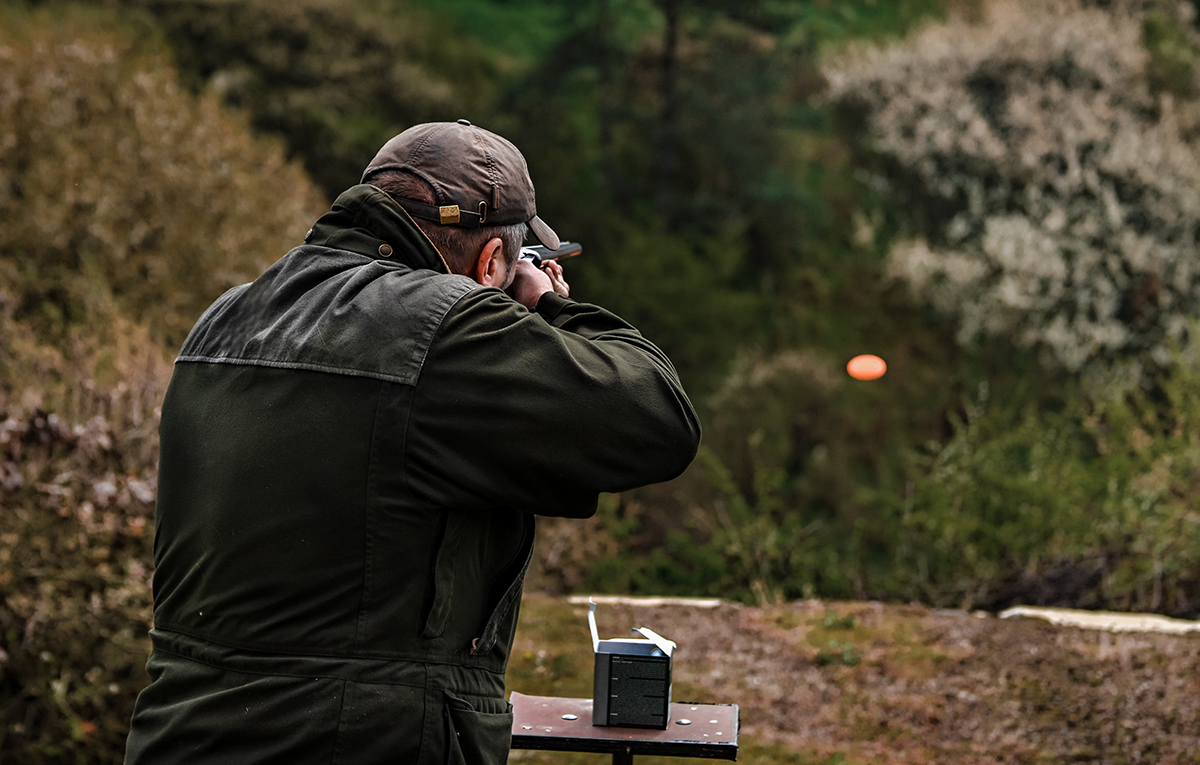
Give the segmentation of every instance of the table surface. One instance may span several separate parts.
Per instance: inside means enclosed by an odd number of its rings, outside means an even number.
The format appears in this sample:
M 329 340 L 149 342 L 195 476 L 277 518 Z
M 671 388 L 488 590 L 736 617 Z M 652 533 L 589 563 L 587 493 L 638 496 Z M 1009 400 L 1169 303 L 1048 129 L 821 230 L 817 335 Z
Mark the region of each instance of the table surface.
M 738 707 L 734 705 L 671 703 L 670 722 L 666 730 L 592 726 L 593 699 L 583 699 L 531 696 L 513 692 L 510 700 L 513 706 L 512 749 L 639 754 L 737 760 Z M 563 719 L 574 714 L 576 719 Z

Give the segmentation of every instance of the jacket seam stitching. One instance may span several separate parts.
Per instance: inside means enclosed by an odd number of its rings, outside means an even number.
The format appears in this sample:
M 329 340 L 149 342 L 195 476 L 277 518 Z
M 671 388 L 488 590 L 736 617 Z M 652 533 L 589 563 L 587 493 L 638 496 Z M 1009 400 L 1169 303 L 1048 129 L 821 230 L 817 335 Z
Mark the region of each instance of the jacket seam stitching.
M 331 757 L 331 765 L 337 765 L 341 760 L 341 753 L 339 750 L 342 745 L 342 738 L 345 700 L 347 693 L 347 686 L 350 681 L 342 678 L 342 690 L 339 701 L 338 721 L 335 733 L 333 749 Z
M 423 510 L 430 510 L 436 507 L 415 491 L 410 482 L 410 476 L 408 468 L 408 460 L 410 445 L 409 433 L 417 400 L 417 390 L 423 370 L 431 348 L 438 342 L 440 334 L 447 318 L 467 296 L 477 293 L 477 289 L 467 289 L 457 298 L 443 314 L 423 351 L 420 361 L 417 366 L 416 377 L 411 384 L 413 389 L 412 398 L 408 407 L 404 428 L 404 446 L 401 459 L 405 487 Z
M 429 731 L 431 707 L 433 707 L 432 698 L 435 694 L 433 689 L 428 686 L 428 669 L 426 675 L 427 682 L 422 701 L 422 713 L 421 736 L 417 760 L 418 764 L 427 762 L 427 754 L 434 745 L 432 736 Z M 450 743 L 447 741 L 447 750 Z
M 372 489 L 373 479 L 377 473 L 378 453 L 378 445 L 376 439 L 381 408 L 387 384 L 386 382 L 379 387 L 370 440 L 371 447 L 364 489 L 364 555 L 363 580 L 360 589 L 360 595 L 354 640 L 355 649 L 360 647 L 360 639 L 367 616 L 365 605 L 369 591 L 373 558 L 374 522 L 374 495 Z
M 227 356 L 181 355 L 175 359 L 175 363 L 185 362 L 230 364 L 248 366 L 259 366 L 283 369 L 296 369 L 321 372 L 353 377 L 363 377 L 412 386 L 415 382 L 415 376 L 402 376 L 372 371 L 302 362 L 293 362 L 273 361 L 268 359 Z
M 462 291 L 453 301 L 442 314 L 437 325 L 430 335 L 430 339 L 421 350 L 421 354 L 417 366 L 413 382 L 414 387 L 419 381 L 425 363 L 428 357 L 430 349 L 437 340 L 447 317 L 466 296 L 473 294 L 479 290 L 479 286 L 470 287 L 459 284 Z

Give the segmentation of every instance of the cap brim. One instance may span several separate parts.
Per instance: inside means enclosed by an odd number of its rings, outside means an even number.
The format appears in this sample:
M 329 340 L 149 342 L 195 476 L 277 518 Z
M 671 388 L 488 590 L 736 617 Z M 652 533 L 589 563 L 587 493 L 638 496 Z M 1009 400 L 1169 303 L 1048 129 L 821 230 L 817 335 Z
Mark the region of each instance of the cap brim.
M 551 250 L 557 250 L 561 245 L 561 241 L 557 234 L 539 217 L 535 215 L 528 223 L 536 238 L 546 247 Z

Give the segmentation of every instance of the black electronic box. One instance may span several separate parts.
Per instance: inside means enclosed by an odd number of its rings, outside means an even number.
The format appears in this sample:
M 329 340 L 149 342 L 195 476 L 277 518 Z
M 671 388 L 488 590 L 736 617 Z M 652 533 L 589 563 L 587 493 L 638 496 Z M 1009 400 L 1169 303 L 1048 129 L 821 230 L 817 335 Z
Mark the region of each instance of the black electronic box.
M 666 729 L 670 719 L 672 655 L 676 645 L 648 628 L 636 628 L 633 632 L 642 634 L 642 638 L 599 639 L 595 619 L 596 603 L 590 603 L 588 616 L 595 656 L 593 705 L 593 726 L 603 726 Z

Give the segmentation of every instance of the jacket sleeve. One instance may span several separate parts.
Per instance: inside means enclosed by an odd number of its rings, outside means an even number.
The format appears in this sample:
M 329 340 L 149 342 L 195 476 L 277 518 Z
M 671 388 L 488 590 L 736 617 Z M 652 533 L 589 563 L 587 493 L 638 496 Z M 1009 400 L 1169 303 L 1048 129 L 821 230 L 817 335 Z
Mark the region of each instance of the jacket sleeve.
M 599 492 L 619 491 L 674 478 L 693 460 L 700 440 L 700 424 L 668 358 L 631 326 L 607 310 L 546 294 L 532 313 L 493 288 L 468 293 L 445 317 L 429 349 L 413 397 L 406 437 L 405 472 L 414 495 L 435 506 L 482 509 L 501 506 L 550 516 L 587 517 L 594 513 Z

